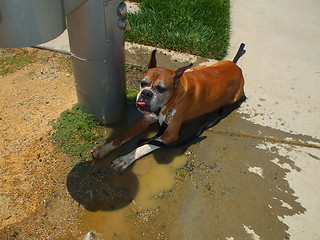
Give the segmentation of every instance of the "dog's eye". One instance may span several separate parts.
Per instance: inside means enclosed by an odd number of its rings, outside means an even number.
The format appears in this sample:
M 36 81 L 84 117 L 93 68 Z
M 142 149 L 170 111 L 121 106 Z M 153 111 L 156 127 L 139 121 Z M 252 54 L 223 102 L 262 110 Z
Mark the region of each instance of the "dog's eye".
M 142 88 L 150 86 L 150 83 L 145 81 L 141 81 L 140 85 L 141 87 Z
M 156 89 L 159 93 L 163 93 L 167 90 L 166 87 L 164 87 L 160 85 L 159 85 L 155 87 Z

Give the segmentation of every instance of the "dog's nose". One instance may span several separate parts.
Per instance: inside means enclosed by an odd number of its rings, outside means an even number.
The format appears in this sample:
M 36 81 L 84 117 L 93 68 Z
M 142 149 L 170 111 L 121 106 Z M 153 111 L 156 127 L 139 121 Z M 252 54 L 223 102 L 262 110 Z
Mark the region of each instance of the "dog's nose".
M 141 97 L 145 99 L 149 99 L 152 98 L 153 94 L 154 93 L 150 90 L 145 89 L 145 91 L 144 89 L 141 93 Z

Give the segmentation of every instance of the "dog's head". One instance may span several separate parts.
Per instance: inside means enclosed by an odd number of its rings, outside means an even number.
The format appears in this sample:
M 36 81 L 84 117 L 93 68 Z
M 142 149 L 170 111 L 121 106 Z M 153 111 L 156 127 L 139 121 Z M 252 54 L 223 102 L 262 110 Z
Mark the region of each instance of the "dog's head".
M 155 54 L 157 50 L 153 50 L 150 61 L 148 65 L 148 70 L 144 76 L 141 81 L 140 90 L 136 100 L 137 109 L 144 114 L 150 113 L 154 113 L 158 115 L 162 107 L 169 101 L 178 85 L 180 77 L 182 76 L 183 72 L 192 66 L 192 64 L 175 70 L 167 69 L 168 68 L 157 67 Z

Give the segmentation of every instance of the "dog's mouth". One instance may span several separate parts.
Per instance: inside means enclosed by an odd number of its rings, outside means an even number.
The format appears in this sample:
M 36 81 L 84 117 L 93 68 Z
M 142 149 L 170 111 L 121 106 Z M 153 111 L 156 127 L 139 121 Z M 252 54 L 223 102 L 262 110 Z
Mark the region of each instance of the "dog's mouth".
M 151 112 L 149 107 L 146 102 L 142 101 L 138 101 L 136 104 L 137 108 L 142 114 L 146 114 Z
M 138 110 L 143 114 L 153 113 L 157 115 L 159 115 L 161 108 L 159 107 L 156 111 L 152 110 L 151 109 L 150 107 L 146 102 L 142 101 L 138 101 L 136 104 Z

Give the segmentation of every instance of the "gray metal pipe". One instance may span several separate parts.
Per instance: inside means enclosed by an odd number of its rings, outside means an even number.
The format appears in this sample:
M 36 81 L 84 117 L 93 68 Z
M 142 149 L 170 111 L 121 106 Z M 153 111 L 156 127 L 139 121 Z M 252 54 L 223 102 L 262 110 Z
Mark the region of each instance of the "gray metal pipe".
M 0 0 L 0 47 L 19 47 L 34 46 L 52 39 L 56 37 L 62 33 L 66 27 L 65 20 L 65 15 L 67 18 L 67 24 L 69 35 L 70 48 L 73 58 L 73 67 L 78 99 L 79 103 L 84 110 L 94 115 L 95 119 L 105 125 L 115 122 L 123 118 L 126 110 L 125 89 L 124 27 L 126 27 L 126 22 L 123 16 L 125 13 L 124 3 L 120 0 L 16 0 Z
M 119 27 L 119 21 L 122 17 L 118 15 L 117 10 L 121 0 L 89 0 L 74 12 L 67 16 L 67 25 L 69 36 L 70 48 L 73 58 L 73 65 L 78 98 L 80 105 L 88 112 L 92 113 L 98 121 L 105 125 L 115 122 L 124 117 L 125 111 L 125 68 L 124 45 L 124 30 Z
M 34 46 L 53 39 L 61 34 L 64 30 L 66 28 L 62 2 L 61 0 L 0 0 L 0 47 L 19 47 Z

